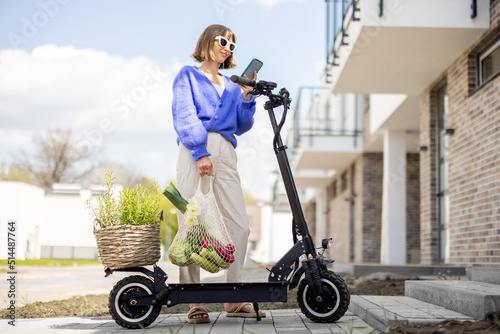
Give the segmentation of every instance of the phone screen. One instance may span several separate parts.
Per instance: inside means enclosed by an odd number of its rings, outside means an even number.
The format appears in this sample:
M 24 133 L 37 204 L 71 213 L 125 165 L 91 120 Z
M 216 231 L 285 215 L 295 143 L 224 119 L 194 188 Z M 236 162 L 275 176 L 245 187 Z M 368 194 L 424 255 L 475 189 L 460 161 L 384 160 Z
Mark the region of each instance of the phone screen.
M 247 67 L 241 76 L 244 77 L 244 75 L 248 75 L 247 76 L 251 81 L 253 78 L 254 71 L 258 72 L 263 65 L 263 63 L 259 60 L 254 58 Z

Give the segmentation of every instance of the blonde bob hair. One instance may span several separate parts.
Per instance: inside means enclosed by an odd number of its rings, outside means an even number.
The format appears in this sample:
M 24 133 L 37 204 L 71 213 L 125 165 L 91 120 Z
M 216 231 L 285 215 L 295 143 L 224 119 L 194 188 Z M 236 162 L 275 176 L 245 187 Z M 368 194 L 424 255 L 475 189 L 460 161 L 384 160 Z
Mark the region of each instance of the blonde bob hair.
M 202 62 L 206 60 L 215 60 L 215 56 L 213 52 L 213 45 L 216 37 L 220 35 L 226 37 L 235 44 L 236 42 L 236 38 L 233 32 L 228 28 L 222 25 L 214 24 L 209 26 L 203 31 L 198 40 L 196 46 L 194 53 L 191 56 L 198 62 Z M 224 63 L 220 64 L 219 68 L 223 69 L 227 69 L 234 68 L 236 65 L 235 61 L 233 57 L 233 53 L 231 53 Z

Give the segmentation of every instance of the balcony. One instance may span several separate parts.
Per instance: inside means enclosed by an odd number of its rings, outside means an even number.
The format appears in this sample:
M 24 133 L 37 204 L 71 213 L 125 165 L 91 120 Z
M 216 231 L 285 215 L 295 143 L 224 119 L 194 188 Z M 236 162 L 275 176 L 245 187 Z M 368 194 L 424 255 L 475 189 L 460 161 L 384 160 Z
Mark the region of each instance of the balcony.
M 332 95 L 330 90 L 324 88 L 302 87 L 299 91 L 299 95 L 294 113 L 294 123 L 289 142 L 292 158 L 292 166 L 294 170 L 294 177 L 297 187 L 308 187 L 321 188 L 331 180 L 337 171 L 345 169 L 362 151 L 362 141 L 360 128 L 361 120 L 360 114 L 361 108 L 360 97 L 353 94 L 347 95 Z
M 371 0 L 326 0 L 327 18 L 327 53 L 326 82 L 333 84 L 334 93 L 383 94 L 397 94 L 418 95 L 435 80 L 490 26 L 489 0 L 401 0 L 395 1 Z

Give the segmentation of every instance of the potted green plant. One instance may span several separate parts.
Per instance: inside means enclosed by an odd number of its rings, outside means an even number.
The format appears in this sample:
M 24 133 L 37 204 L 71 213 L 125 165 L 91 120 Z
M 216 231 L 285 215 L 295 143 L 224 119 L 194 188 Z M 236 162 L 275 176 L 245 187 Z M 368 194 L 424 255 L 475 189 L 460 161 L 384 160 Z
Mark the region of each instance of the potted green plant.
M 149 186 L 139 184 L 134 188 L 123 188 L 116 196 L 112 172 L 108 172 L 107 177 L 107 189 L 103 196 L 93 197 L 86 202 L 90 210 L 93 221 L 94 233 L 97 245 L 99 257 L 104 266 L 113 269 L 155 264 L 161 257 L 160 241 L 161 243 L 160 227 L 163 213 L 160 209 L 160 194 L 157 184 Z

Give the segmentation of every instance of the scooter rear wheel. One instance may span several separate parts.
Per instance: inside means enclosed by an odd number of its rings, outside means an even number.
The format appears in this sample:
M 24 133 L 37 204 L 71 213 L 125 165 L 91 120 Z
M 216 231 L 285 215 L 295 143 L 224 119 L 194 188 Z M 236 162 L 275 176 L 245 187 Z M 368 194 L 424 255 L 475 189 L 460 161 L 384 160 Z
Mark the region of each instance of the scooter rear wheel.
M 154 292 L 154 285 L 151 280 L 143 276 L 136 275 L 127 277 L 119 281 L 113 288 L 109 296 L 109 311 L 116 323 L 125 328 L 134 329 L 145 328 L 155 321 L 161 310 L 161 305 L 139 306 L 130 305 L 130 300 L 135 297 L 152 295 Z
M 325 271 L 320 273 L 320 277 L 322 284 L 323 294 L 319 296 L 315 295 L 308 285 L 306 280 L 304 278 L 300 283 L 297 294 L 297 300 L 302 312 L 310 319 L 316 322 L 324 322 L 329 323 L 334 322 L 341 318 L 348 309 L 350 301 L 350 295 L 346 285 L 341 277 L 330 271 Z

